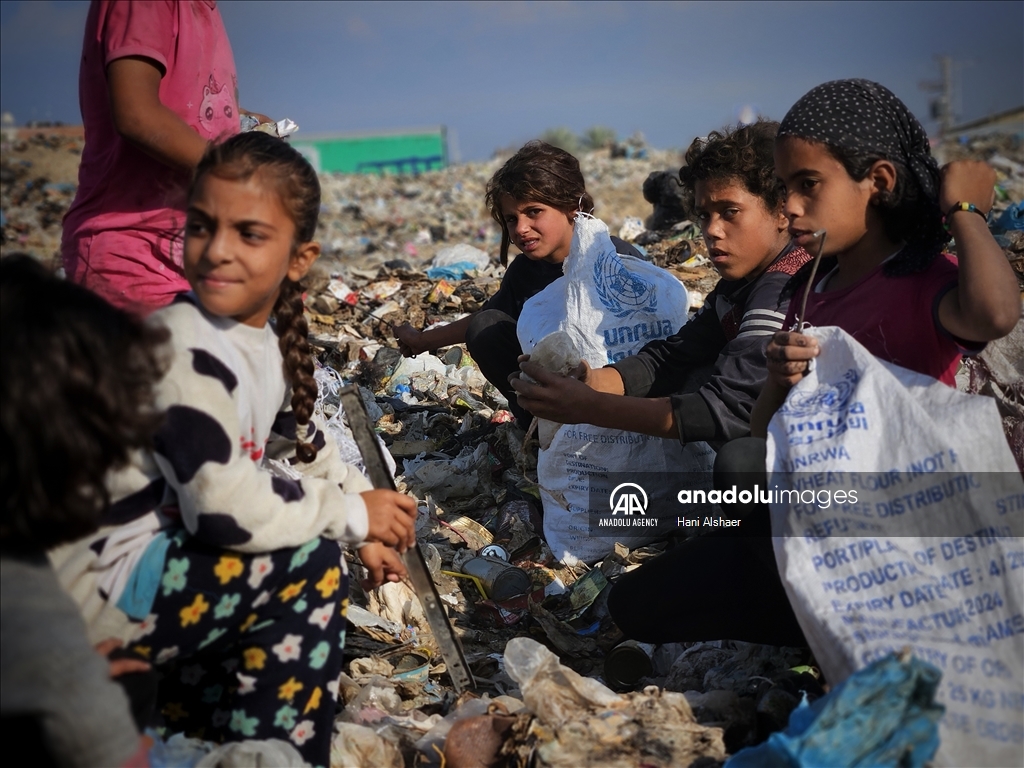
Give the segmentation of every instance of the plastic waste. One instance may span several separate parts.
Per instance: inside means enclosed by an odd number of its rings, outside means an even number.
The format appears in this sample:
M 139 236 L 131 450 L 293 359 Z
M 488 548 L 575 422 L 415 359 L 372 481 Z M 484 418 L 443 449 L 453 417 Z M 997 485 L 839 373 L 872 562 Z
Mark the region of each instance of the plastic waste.
M 990 224 L 990 228 L 994 231 L 1004 232 L 1011 230 L 1024 230 L 1024 201 L 1018 201 L 1005 210 L 997 219 Z
M 465 243 L 461 243 L 438 250 L 431 263 L 431 268 L 438 268 L 466 264 L 473 265 L 467 269 L 485 270 L 490 262 L 490 257 L 486 252 Z
M 705 727 L 697 723 L 683 694 L 662 691 L 652 686 L 639 693 L 618 695 L 594 679 L 584 677 L 559 663 L 557 656 L 542 645 L 528 638 L 518 637 L 507 642 L 504 658 L 506 671 L 521 687 L 525 707 L 538 717 L 530 732 L 537 739 L 536 749 L 542 765 L 552 768 L 576 768 L 582 765 L 598 765 L 608 768 L 622 768 L 639 765 L 665 767 L 690 765 L 700 758 L 725 759 L 725 750 L 721 729 Z
M 685 287 L 668 272 L 638 258 L 617 254 L 605 223 L 579 213 L 576 218 L 570 252 L 562 266 L 567 279 L 555 281 L 526 302 L 516 328 L 522 350 L 533 357 L 542 340 L 556 332 L 567 334 L 577 355 L 596 368 L 636 353 L 648 341 L 669 336 L 685 321 L 688 304 Z M 617 538 L 590 529 L 609 510 L 608 495 L 617 485 L 609 479 L 614 472 L 637 483 L 637 473 L 686 474 L 709 485 L 713 452 L 706 443 L 691 442 L 681 446 L 679 441 L 590 426 L 585 429 L 549 427 L 550 440 L 541 440 L 537 473 L 544 506 L 544 535 L 556 558 L 570 564 L 597 561 L 610 552 Z M 658 535 L 651 528 L 626 530 L 617 540 L 632 547 L 651 542 Z M 661 498 L 651 496 L 651 505 L 679 506 L 662 485 Z
M 435 459 L 415 459 L 405 461 L 405 480 L 409 487 L 422 495 L 428 492 L 440 503 L 450 498 L 471 496 L 486 492 L 491 486 L 487 443 L 482 443 L 474 447 L 469 445 L 455 460 Z
M 154 742 L 147 755 L 151 768 L 246 768 L 257 765 L 273 768 L 287 768 L 307 766 L 298 751 L 289 743 L 278 739 L 260 740 L 248 740 L 220 745 L 199 739 L 186 737 L 182 734 L 174 734 L 165 741 L 154 731 L 148 729 L 147 734 Z
M 790 766 L 794 768 L 864 766 L 918 768 L 930 763 L 939 747 L 938 724 L 946 709 L 934 699 L 943 673 L 935 667 L 914 657 L 903 658 L 891 653 L 853 675 L 824 697 L 809 705 L 804 701 L 791 713 L 786 731 L 773 733 L 765 743 L 736 753 L 726 764 L 726 768 L 753 768 L 767 765 Z
M 265 766 L 269 768 L 292 768 L 298 766 L 308 766 L 294 746 L 282 740 L 276 739 L 258 741 L 252 740 L 230 743 L 218 746 L 196 763 L 195 768 L 249 768 L 253 766 Z
M 330 762 L 331 768 L 403 768 L 404 763 L 400 751 L 397 746 L 378 735 L 373 728 L 348 722 L 337 722 L 335 735 L 332 740 Z
M 460 280 L 480 269 L 474 262 L 464 261 L 442 266 L 432 267 L 426 270 L 427 278 L 432 279 Z

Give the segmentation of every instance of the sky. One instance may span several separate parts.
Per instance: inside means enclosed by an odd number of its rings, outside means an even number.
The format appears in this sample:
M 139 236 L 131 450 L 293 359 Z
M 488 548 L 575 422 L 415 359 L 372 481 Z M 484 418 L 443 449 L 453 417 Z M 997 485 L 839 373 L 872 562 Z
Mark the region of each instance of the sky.
M 639 129 L 655 148 L 685 148 L 693 138 L 753 112 L 779 120 L 802 93 L 825 80 L 858 76 L 876 80 L 893 90 L 929 128 L 928 95 L 919 83 L 939 79 L 938 55 L 952 55 L 958 96 L 955 104 L 961 121 L 1024 105 L 1024 2 L 499 2 L 279 2 L 231 0 L 219 3 L 235 56 L 242 107 L 299 123 L 301 133 L 362 132 L 447 125 L 452 157 L 466 161 L 488 159 L 497 148 L 517 146 L 551 128 L 564 126 L 577 133 L 596 125 L 611 127 L 623 138 Z M 77 69 L 88 2 L 0 1 L 0 109 L 13 113 L 18 124 L 34 119 L 80 123 L 77 94 Z

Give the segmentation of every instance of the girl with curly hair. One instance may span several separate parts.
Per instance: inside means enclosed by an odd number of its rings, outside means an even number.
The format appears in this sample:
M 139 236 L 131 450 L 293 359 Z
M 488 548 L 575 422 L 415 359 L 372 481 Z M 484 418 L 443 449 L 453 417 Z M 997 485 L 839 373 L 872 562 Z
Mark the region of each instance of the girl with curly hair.
M 108 470 L 125 468 L 133 451 L 148 449 L 160 419 L 153 407 L 154 388 L 161 374 L 160 349 L 167 332 L 147 325 L 80 286 L 53 276 L 28 255 L 13 254 L 0 260 L 0 484 L 3 500 L 0 537 L 0 715 L 3 743 L 15 743 L 40 766 L 149 765 L 125 692 L 139 692 L 139 718 L 153 681 L 147 665 L 137 660 L 106 661 L 90 643 L 77 605 L 61 588 L 45 550 L 95 532 L 110 496 L 103 480 Z

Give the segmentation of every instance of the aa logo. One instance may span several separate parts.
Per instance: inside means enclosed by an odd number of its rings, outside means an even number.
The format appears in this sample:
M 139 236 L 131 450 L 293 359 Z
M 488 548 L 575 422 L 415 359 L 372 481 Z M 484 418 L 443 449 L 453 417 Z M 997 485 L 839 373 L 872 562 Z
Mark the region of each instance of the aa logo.
M 633 515 L 637 513 L 645 515 L 648 503 L 647 495 L 642 487 L 634 483 L 627 482 L 616 486 L 610 494 L 609 504 L 613 515 L 621 513 L 625 515 Z

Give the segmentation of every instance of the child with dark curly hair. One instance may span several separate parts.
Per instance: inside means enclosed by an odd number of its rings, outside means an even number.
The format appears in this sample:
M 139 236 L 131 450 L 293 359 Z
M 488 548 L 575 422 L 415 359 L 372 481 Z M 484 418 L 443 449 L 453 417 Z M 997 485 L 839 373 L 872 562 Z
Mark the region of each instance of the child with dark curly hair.
M 422 331 L 405 324 L 394 329 L 400 348 L 406 356 L 463 342 L 484 375 L 506 398 L 513 414 L 524 427 L 531 418 L 518 402 L 508 380 L 509 375 L 518 372 L 518 359 L 522 352 L 516 332 L 516 324 L 526 301 L 563 276 L 562 265 L 570 250 L 575 216 L 578 211 L 593 212 L 595 202 L 587 191 L 578 160 L 570 153 L 541 141 L 533 141 L 526 144 L 496 172 L 487 184 L 485 203 L 501 229 L 500 262 L 506 266 L 510 244 L 514 244 L 522 253 L 507 268 L 498 291 L 478 311 L 450 324 Z M 632 246 L 616 237 L 611 238 L 619 253 L 640 257 L 640 253 Z
M 639 353 L 596 371 L 585 366 L 580 379 L 553 375 L 526 360 L 521 368 L 539 384 L 516 380 L 519 404 L 537 416 L 563 423 L 583 423 L 678 439 L 682 442 L 707 441 L 715 446 L 749 433 L 750 413 L 766 377 L 764 343 L 781 326 L 787 307 L 778 300 L 784 284 L 809 257 L 803 249 L 791 247 L 772 160 L 772 148 L 778 123 L 763 120 L 748 126 L 716 133 L 692 143 L 680 173 L 685 199 L 704 236 L 712 263 L 722 278 L 707 298 L 701 310 L 673 336 L 647 344 Z M 698 372 L 713 365 L 710 378 L 698 387 L 694 379 Z
M 373 490 L 357 469 L 341 462 L 337 447 L 311 416 L 317 392 L 299 283 L 320 253 L 314 235 L 321 202 L 317 174 L 299 153 L 279 139 L 255 132 L 238 135 L 210 148 L 199 163 L 190 191 L 184 242 L 185 273 L 193 290 L 152 316 L 171 331 L 169 370 L 157 389 L 157 405 L 167 413 L 151 450 L 134 455 L 130 466 L 108 480 L 113 500 L 99 533 L 60 558 L 78 601 L 89 616 L 112 604 L 137 622 L 127 647 L 165 672 L 159 696 L 168 727 L 215 741 L 276 738 L 290 741 L 312 765 L 327 765 L 343 647 L 348 590 L 340 542 L 358 545 L 374 585 L 405 573 L 396 551 L 414 544 L 415 499 L 389 490 Z M 288 450 L 301 474 L 272 472 L 262 463 L 266 454 L 282 458 Z
M 566 423 L 580 422 L 689 441 L 706 441 L 716 447 L 750 434 L 751 412 L 767 377 L 765 344 L 783 325 L 788 303 L 779 296 L 787 282 L 811 258 L 805 250 L 790 243 L 781 190 L 776 179 L 772 154 L 778 123 L 762 120 L 747 126 L 711 134 L 690 144 L 680 176 L 691 214 L 699 223 L 712 263 L 722 277 L 697 315 L 673 336 L 647 344 L 638 354 L 596 371 L 583 364 L 580 379 L 554 375 L 525 360 L 521 369 L 540 383 L 515 380 L 520 403 L 536 415 Z M 706 535 L 684 540 L 672 550 L 617 580 L 609 596 L 609 611 L 627 637 L 653 642 L 730 638 L 769 643 L 802 643 L 802 635 L 775 633 L 776 621 L 748 621 L 767 605 L 789 607 L 781 584 L 770 578 L 774 569 L 770 541 L 731 535 Z M 756 533 L 745 519 L 743 534 Z
M 54 277 L 28 256 L 11 255 L 0 261 L 0 482 L 3 499 L 0 539 L 0 713 L 4 742 L 39 766 L 147 765 L 145 754 L 123 689 L 109 679 L 117 671 L 91 647 L 77 605 L 62 589 L 44 551 L 96 531 L 110 496 L 103 480 L 108 470 L 126 467 L 132 451 L 148 448 L 159 419 L 153 407 L 153 392 L 162 368 L 157 350 L 167 337 L 165 331 L 144 325 L 83 288 Z

